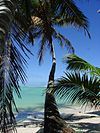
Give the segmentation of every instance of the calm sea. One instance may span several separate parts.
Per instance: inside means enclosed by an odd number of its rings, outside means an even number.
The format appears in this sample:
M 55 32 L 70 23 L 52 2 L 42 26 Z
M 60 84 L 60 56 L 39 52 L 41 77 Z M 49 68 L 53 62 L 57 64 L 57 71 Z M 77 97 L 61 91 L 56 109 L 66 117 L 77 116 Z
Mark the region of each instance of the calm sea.
M 45 88 L 41 87 L 21 87 L 21 97 L 23 98 L 19 99 L 15 94 L 15 101 L 18 109 L 32 109 L 39 110 L 43 109 L 44 105 L 45 97 Z M 65 103 L 61 101 L 57 101 L 57 102 L 59 105 L 60 106 L 65 106 Z
M 34 109 L 32 108 L 36 109 L 34 108 L 41 109 L 42 109 L 44 104 L 45 94 L 44 96 L 45 88 L 41 87 L 21 87 L 21 99 L 16 96 L 16 93 L 15 96 L 15 101 L 18 109 Z
M 27 117 L 34 116 L 38 118 L 43 118 L 44 116 L 43 112 L 45 100 L 45 88 L 41 87 L 21 87 L 21 97 L 23 98 L 19 99 L 16 95 L 17 94 L 14 94 L 15 100 L 19 113 L 16 112 L 14 108 L 16 119 L 17 121 L 21 121 L 27 119 L 29 118 Z M 64 107 L 64 108 L 69 106 L 69 107 L 71 106 L 67 103 L 64 103 L 64 101 L 58 100 L 56 100 L 57 102 L 58 107 L 60 108 Z

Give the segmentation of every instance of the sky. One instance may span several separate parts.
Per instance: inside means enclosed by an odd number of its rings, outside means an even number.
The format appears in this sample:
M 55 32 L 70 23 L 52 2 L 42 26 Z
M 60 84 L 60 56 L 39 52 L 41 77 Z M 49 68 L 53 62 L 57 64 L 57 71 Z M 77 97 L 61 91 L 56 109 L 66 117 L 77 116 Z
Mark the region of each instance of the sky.
M 85 35 L 83 30 L 79 30 L 74 28 L 75 27 L 68 27 L 58 28 L 57 26 L 57 30 L 70 40 L 75 50 L 75 54 L 79 56 L 92 64 L 98 67 L 100 67 L 100 59 L 99 61 L 100 55 L 100 13 L 97 13 L 97 10 L 100 9 L 100 0 L 75 0 L 76 4 L 87 17 L 89 22 L 89 31 L 91 35 L 91 39 L 86 35 Z M 39 43 L 37 40 L 34 47 L 30 47 L 31 51 L 33 52 L 34 56 L 30 56 L 30 60 L 28 60 L 28 67 L 26 70 L 28 78 L 26 85 L 29 86 L 39 87 L 42 86 L 46 86 L 48 79 L 49 74 L 52 63 L 51 57 L 49 51 L 46 51 L 46 52 L 43 63 L 39 66 L 37 55 L 39 47 Z M 62 61 L 64 56 L 68 53 L 66 48 L 61 49 L 61 48 L 57 42 L 55 42 L 56 55 L 57 61 L 57 67 L 55 77 L 55 79 L 59 78 L 64 75 L 64 72 L 66 68 L 66 66 Z

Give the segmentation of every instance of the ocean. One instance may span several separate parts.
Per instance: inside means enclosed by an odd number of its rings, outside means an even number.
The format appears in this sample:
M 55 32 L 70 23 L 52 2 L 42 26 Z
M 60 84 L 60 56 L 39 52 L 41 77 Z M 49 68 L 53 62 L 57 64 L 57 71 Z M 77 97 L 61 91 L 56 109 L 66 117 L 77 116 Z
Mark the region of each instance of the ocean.
M 19 99 L 16 95 L 15 93 L 15 101 L 18 109 L 20 110 L 21 109 L 25 109 L 23 110 L 28 109 L 32 110 L 30 109 L 34 110 L 32 109 L 36 110 L 40 110 L 44 108 L 45 98 L 45 89 L 47 88 L 43 87 L 21 87 L 21 97 L 23 98 Z M 63 106 L 68 105 L 68 103 L 66 103 L 60 100 L 57 100 L 58 107 L 59 105 L 60 107 Z
M 19 113 L 15 113 L 17 112 L 14 110 L 16 118 L 17 121 L 24 120 L 31 116 L 34 116 L 38 118 L 41 117 L 43 118 L 44 117 L 43 112 L 45 100 L 45 89 L 47 88 L 43 87 L 28 87 L 24 86 L 26 87 L 21 87 L 21 97 L 23 98 L 19 99 L 16 94 L 14 94 L 16 106 L 17 106 Z M 63 101 L 57 99 L 56 101 L 59 108 L 71 106 L 67 103 L 66 103 Z
M 17 107 L 19 110 L 22 109 L 34 109 L 41 110 L 39 109 L 43 108 L 45 99 L 45 94 L 44 96 L 45 90 L 45 88 L 43 87 L 28 87 L 24 86 L 26 87 L 21 87 L 21 98 L 18 98 L 16 94 L 14 94 L 15 100 Z

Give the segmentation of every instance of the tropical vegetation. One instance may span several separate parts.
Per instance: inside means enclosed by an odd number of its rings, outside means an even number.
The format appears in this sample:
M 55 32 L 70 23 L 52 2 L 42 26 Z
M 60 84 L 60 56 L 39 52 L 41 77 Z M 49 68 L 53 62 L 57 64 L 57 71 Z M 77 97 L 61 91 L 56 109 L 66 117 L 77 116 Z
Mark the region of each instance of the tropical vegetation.
M 17 112 L 17 110 L 16 105 L 14 99 L 13 92 L 15 91 L 19 98 L 20 97 L 20 92 L 19 79 L 23 84 L 26 80 L 26 75 L 24 69 L 26 62 L 25 58 L 23 56 L 23 52 L 26 56 L 28 51 L 29 52 L 31 53 L 27 48 L 27 47 L 24 43 L 25 38 L 29 38 L 28 40 L 30 40 L 30 36 L 26 31 L 30 24 L 30 20 L 26 11 L 26 10 L 27 9 L 22 7 L 22 2 L 19 0 L 20 1 L 12 0 L 1 0 L 0 3 L 0 132 L 6 133 L 7 132 L 8 132 L 9 127 L 15 129 L 14 127 L 16 122 L 15 117 L 13 112 L 13 108 L 14 106 Z M 23 0 L 24 3 L 23 4 L 26 2 L 24 1 Z
M 34 39 L 40 39 L 40 47 L 38 56 L 39 58 L 39 62 L 41 62 L 46 48 L 49 48 L 52 58 L 52 66 L 49 77 L 47 88 L 52 88 L 53 91 L 54 87 L 54 78 L 56 67 L 56 61 L 54 45 L 54 40 L 56 39 L 61 43 L 57 43 L 62 46 L 65 44 L 69 50 L 70 49 L 73 54 L 74 50 L 74 49 L 69 40 L 56 30 L 55 26 L 60 26 L 60 27 L 64 25 L 68 26 L 69 25 L 82 29 L 90 36 L 89 32 L 88 31 L 88 22 L 86 17 L 78 8 L 75 4 L 73 0 L 66 0 L 68 1 L 62 0 L 54 0 L 56 1 L 48 0 L 42 0 L 44 1 L 38 0 L 37 1 L 31 0 L 1 0 L 0 3 L 0 47 L 1 45 L 0 52 L 0 106 L 0 129 L 2 133 L 4 133 L 8 132 L 9 127 L 15 129 L 14 127 L 16 122 L 15 117 L 13 111 L 13 105 L 15 106 L 16 110 L 17 110 L 13 94 L 14 90 L 17 93 L 18 97 L 22 97 L 20 95 L 20 90 L 19 81 L 25 82 L 26 78 L 26 74 L 25 73 L 24 68 L 27 63 L 27 62 L 23 56 L 22 51 L 28 58 L 28 53 L 32 54 L 28 49 L 26 43 L 34 43 Z M 48 104 L 47 97 L 51 95 L 54 97 L 50 90 L 46 94 L 45 111 L 45 115 L 44 132 L 46 133 L 47 131 L 52 132 L 48 129 L 50 129 L 50 123 L 52 128 L 52 121 L 50 118 L 49 113 L 51 110 L 48 111 L 49 106 Z
M 65 45 L 70 52 L 74 53 L 74 49 L 72 45 L 68 39 L 64 37 L 61 33 L 57 32 L 57 29 L 54 27 L 57 26 L 63 27 L 61 26 L 65 25 L 67 26 L 70 25 L 77 28 L 83 29 L 89 36 L 90 38 L 90 35 L 88 31 L 88 23 L 87 19 L 84 15 L 78 8 L 72 0 L 63 1 L 50 1 L 44 0 L 46 1 L 38 1 L 40 2 L 33 11 L 34 17 L 37 16 L 38 18 L 38 22 L 36 26 L 31 28 L 33 28 L 33 30 L 32 35 L 36 38 L 40 38 L 40 47 L 38 56 L 39 58 L 39 60 L 40 64 L 44 56 L 44 54 L 47 48 L 49 49 L 51 54 L 52 60 L 52 65 L 51 70 L 49 76 L 47 87 L 47 90 L 49 90 L 49 88 L 52 88 L 53 90 L 54 84 L 54 79 L 56 68 L 56 63 L 55 48 L 54 41 L 55 39 L 61 43 L 59 43 L 57 44 L 63 46 L 65 43 Z M 48 99 L 47 97 L 51 95 L 53 96 L 50 92 L 50 91 L 47 91 L 46 96 L 45 105 L 45 114 L 44 125 L 44 132 L 47 133 L 45 132 L 51 133 L 52 132 L 50 126 L 53 127 L 53 122 L 50 118 L 51 116 L 49 112 L 50 112 L 49 105 L 48 107 L 47 100 Z M 54 115 L 53 112 L 52 115 Z M 52 129 L 55 130 L 57 129 Z M 52 113 L 52 110 L 51 111 Z
M 81 106 L 88 105 L 92 107 L 99 107 L 100 105 L 100 68 L 94 66 L 89 63 L 81 58 L 73 54 L 68 56 L 67 55 L 64 59 L 64 62 L 67 63 L 67 67 L 66 69 L 65 76 L 62 77 L 56 81 L 54 90 L 52 92 L 57 96 L 62 99 L 62 98 L 67 101 L 71 103 L 72 104 L 77 104 Z

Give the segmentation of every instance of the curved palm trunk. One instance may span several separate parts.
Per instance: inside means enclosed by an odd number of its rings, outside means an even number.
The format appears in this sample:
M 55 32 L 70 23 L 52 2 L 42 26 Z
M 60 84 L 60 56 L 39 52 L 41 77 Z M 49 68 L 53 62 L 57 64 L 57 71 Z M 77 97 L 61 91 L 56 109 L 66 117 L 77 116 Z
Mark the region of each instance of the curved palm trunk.
M 68 127 L 68 123 L 67 125 L 66 122 L 62 119 L 58 110 L 58 109 L 55 98 L 53 94 L 51 92 L 54 87 L 54 79 L 56 67 L 56 61 L 54 47 L 51 43 L 52 55 L 52 66 L 50 71 L 48 83 L 47 88 L 48 91 L 46 93 L 45 102 L 44 117 L 44 133 L 56 133 L 60 132 L 65 133 L 75 133 L 75 132 L 72 128 Z
M 14 123 L 14 117 L 12 112 L 11 99 L 8 99 L 7 95 L 10 95 L 6 93 L 10 91 L 7 91 L 9 87 L 8 88 L 9 82 L 9 75 L 10 59 L 10 46 L 8 42 L 9 38 L 10 27 L 12 22 L 15 9 L 15 0 L 0 0 L 0 56 L 1 60 L 0 73 L 0 131 L 3 133 L 9 132 L 7 130 L 8 126 L 6 125 Z M 10 110 L 8 110 L 8 105 L 10 108 Z M 10 115 L 12 116 L 8 116 L 8 114 Z
M 46 94 L 45 100 L 45 104 L 44 117 L 44 133 L 57 133 L 59 132 L 66 133 L 70 132 L 68 133 L 74 133 L 74 130 L 68 127 L 67 126 L 67 125 L 64 120 L 60 117 L 60 113 L 59 113 L 55 98 L 53 94 L 52 95 L 51 91 L 54 87 L 54 79 L 56 67 L 56 61 L 54 49 L 54 47 L 52 44 L 52 65 L 51 70 L 49 76 L 48 84 L 47 86 L 47 90 L 49 90 Z
M 51 133 L 52 131 L 51 132 L 52 129 L 51 128 L 53 123 L 51 123 L 50 118 L 53 114 L 52 115 L 53 112 L 51 107 L 50 107 L 52 103 L 50 105 L 49 102 L 51 101 L 48 101 L 52 99 L 53 101 L 51 102 L 55 101 L 55 99 L 53 95 L 49 92 L 46 92 L 45 103 L 44 118 L 44 133 L 48 133 L 46 132 Z M 50 71 L 49 78 L 47 86 L 47 89 L 52 88 L 53 90 L 54 82 L 54 78 L 56 67 L 56 60 L 55 55 L 54 48 L 52 45 L 52 51 L 53 49 L 52 54 L 52 66 Z M 56 112 L 59 116 L 59 113 L 57 108 L 55 105 L 56 109 Z

